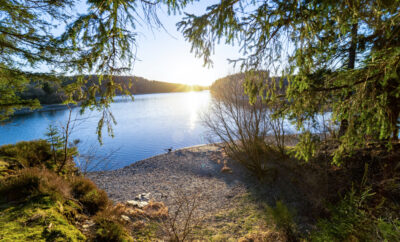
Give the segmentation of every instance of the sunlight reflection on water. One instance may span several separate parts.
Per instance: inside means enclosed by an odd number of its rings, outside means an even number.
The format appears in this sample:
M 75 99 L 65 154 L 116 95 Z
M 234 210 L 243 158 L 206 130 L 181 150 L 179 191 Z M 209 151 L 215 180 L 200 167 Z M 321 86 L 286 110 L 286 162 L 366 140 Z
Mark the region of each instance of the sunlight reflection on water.
M 118 124 L 114 128 L 115 138 L 108 137 L 104 130 L 104 145 L 100 148 L 97 141 L 97 136 L 95 132 L 99 116 L 97 112 L 87 112 L 84 116 L 85 120 L 74 132 L 73 137 L 81 140 L 81 152 L 94 144 L 102 155 L 118 150 L 113 154 L 114 168 L 119 168 L 140 160 L 165 152 L 165 149 L 172 147 L 174 149 L 207 143 L 205 136 L 205 129 L 199 118 L 199 114 L 207 110 L 210 99 L 210 94 L 207 90 L 202 92 L 176 93 L 136 95 L 134 103 L 125 97 L 118 97 L 111 107 Z M 16 116 L 10 123 L 0 127 L 0 145 L 26 140 L 43 138 L 49 123 L 63 123 L 67 118 L 68 110 L 57 110 L 48 112 L 37 112 Z M 74 108 L 74 115 L 78 114 L 79 108 Z

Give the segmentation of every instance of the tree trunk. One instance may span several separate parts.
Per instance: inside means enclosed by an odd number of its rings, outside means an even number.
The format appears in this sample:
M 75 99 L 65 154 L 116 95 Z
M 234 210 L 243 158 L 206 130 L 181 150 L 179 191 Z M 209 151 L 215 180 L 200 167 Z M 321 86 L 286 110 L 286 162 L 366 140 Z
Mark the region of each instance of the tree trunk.
M 398 141 L 399 139 L 399 125 L 400 107 L 400 99 L 395 99 L 397 100 L 393 100 L 389 114 L 390 121 L 392 126 L 392 141 Z
M 72 109 L 68 106 L 69 110 L 69 114 L 66 126 L 63 131 L 64 131 L 65 138 L 64 141 L 64 158 L 57 172 L 60 173 L 66 164 L 67 163 L 68 155 L 68 146 L 70 130 L 71 117 L 72 113 Z
M 348 69 L 354 69 L 355 65 L 356 57 L 357 43 L 357 39 L 358 23 L 356 23 L 352 25 L 351 34 L 351 43 L 349 49 L 349 53 Z M 339 132 L 339 137 L 343 136 L 346 132 L 348 127 L 348 120 L 345 119 L 341 121 Z M 349 97 L 350 96 L 346 97 L 349 98 Z
M 357 42 L 357 41 L 358 23 L 356 23 L 352 25 L 351 36 L 351 44 L 349 50 L 349 56 L 348 69 L 354 69 L 355 65 L 356 58 Z

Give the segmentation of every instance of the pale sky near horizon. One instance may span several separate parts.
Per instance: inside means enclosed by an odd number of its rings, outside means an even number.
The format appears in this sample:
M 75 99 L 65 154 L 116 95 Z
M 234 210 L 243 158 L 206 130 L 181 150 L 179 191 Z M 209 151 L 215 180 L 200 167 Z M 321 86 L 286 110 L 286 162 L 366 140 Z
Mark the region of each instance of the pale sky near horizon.
M 135 62 L 131 75 L 140 76 L 152 80 L 189 84 L 209 85 L 217 79 L 236 72 L 232 64 L 229 64 L 227 59 L 239 58 L 239 51 L 238 47 L 221 44 L 217 45 L 212 59 L 214 63 L 212 67 L 204 67 L 202 58 L 197 58 L 190 52 L 191 46 L 189 42 L 185 41 L 182 33 L 178 32 L 175 24 L 180 21 L 183 15 L 169 15 L 164 11 L 159 11 L 159 17 L 164 26 L 167 31 L 160 29 L 151 29 L 146 26 L 138 27 L 139 36 L 137 44 L 137 56 L 139 60 Z M 206 7 L 217 1 L 202 1 L 189 6 L 184 11 L 189 13 L 200 14 L 205 11 Z

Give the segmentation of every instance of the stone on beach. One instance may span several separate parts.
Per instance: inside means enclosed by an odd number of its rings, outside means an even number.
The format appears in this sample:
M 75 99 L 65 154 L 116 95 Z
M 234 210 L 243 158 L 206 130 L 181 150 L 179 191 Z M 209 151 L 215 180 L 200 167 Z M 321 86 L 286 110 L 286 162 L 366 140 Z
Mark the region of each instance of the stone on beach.
M 149 201 L 150 199 L 150 194 L 152 193 L 142 193 L 140 194 L 134 198 L 134 200 L 139 201 Z
M 142 208 L 146 206 L 147 204 L 148 206 L 148 202 L 146 201 L 139 201 L 133 200 L 129 200 L 125 203 L 128 205 L 135 207 Z
M 138 208 L 142 208 L 149 204 L 150 196 L 151 193 L 142 193 L 138 195 L 133 199 L 135 200 L 129 200 L 125 203 L 131 206 L 138 207 Z

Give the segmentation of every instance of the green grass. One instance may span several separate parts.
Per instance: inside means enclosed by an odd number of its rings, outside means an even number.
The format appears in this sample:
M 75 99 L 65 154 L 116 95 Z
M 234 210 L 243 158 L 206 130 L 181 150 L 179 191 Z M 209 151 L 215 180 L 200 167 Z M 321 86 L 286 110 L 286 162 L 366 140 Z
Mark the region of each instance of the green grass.
M 330 210 L 331 215 L 329 218 L 319 219 L 316 230 L 311 234 L 310 240 L 318 242 L 319 241 L 400 241 L 400 221 L 398 218 L 398 214 L 386 215 L 380 218 L 373 214 L 379 214 L 380 206 L 373 207 L 368 204 L 368 200 L 372 199 L 375 193 L 372 193 L 370 188 L 367 188 L 360 192 L 356 192 L 354 188 L 340 201 L 336 205 L 331 205 Z
M 155 238 L 157 237 L 157 231 L 159 231 L 161 225 L 157 222 L 153 221 L 149 221 L 148 223 L 143 226 L 145 227 L 135 229 L 132 231 L 134 240 L 138 242 L 145 242 L 150 241 Z
M 86 238 L 67 218 L 66 214 L 72 214 L 70 213 L 76 209 L 69 203 L 62 204 L 59 202 L 55 202 L 48 196 L 39 196 L 21 204 L 11 204 L 3 202 L 0 202 L 0 240 L 3 241 L 72 241 L 84 241 Z
M 235 199 L 237 199 L 234 207 L 222 211 L 206 219 L 205 224 L 195 231 L 198 238 L 205 238 L 210 241 L 236 241 L 240 238 L 244 237 L 248 235 L 266 231 L 274 230 L 275 226 L 274 221 L 269 218 L 265 208 L 266 204 L 255 199 L 250 194 L 246 194 Z

